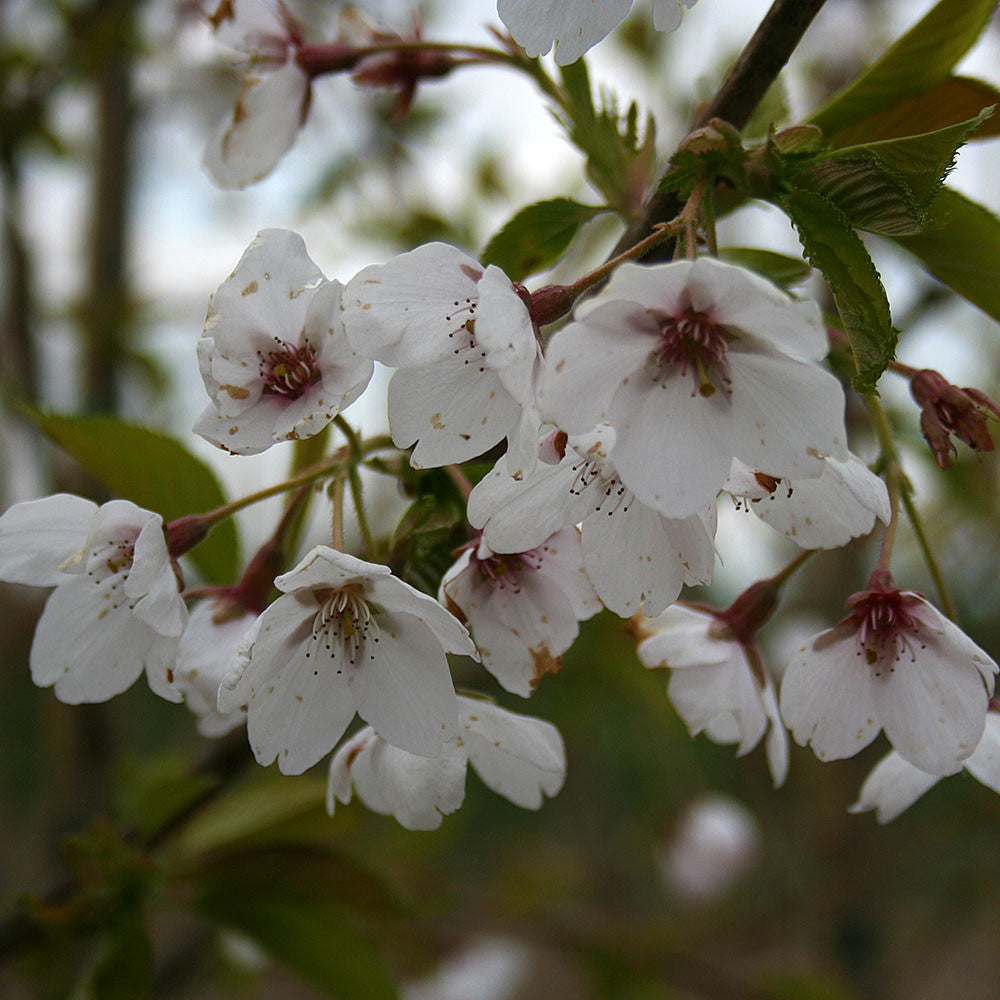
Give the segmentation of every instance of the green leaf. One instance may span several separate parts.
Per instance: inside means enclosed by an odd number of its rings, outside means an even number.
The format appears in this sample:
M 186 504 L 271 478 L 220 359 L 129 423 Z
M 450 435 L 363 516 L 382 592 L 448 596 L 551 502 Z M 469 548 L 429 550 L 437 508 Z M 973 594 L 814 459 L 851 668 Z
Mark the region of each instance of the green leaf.
M 214 474 L 206 464 L 192 454 L 176 438 L 105 415 L 67 415 L 28 410 L 28 415 L 47 436 L 67 452 L 114 495 L 161 514 L 165 522 L 184 515 L 209 511 L 225 503 L 225 497 Z M 235 579 L 239 557 L 236 527 L 230 518 L 214 528 L 207 538 L 190 553 L 190 557 L 205 578 L 213 582 L 226 583 Z
M 993 116 L 995 107 L 991 106 L 980 110 L 971 118 L 931 132 L 839 149 L 829 156 L 834 162 L 851 161 L 869 157 L 906 187 L 913 195 L 919 205 L 924 208 L 937 193 L 945 177 L 953 166 L 957 151 L 984 122 Z
M 951 76 L 916 96 L 904 99 L 872 115 L 853 123 L 829 137 L 836 146 L 855 145 L 875 141 L 928 133 L 974 118 L 984 108 L 1000 104 L 1000 90 L 985 82 L 971 78 Z M 985 121 L 967 137 L 968 141 L 1000 136 L 1000 116 L 995 116 Z
M 854 384 L 861 393 L 874 392 L 877 381 L 894 356 L 898 334 L 892 326 L 889 305 L 880 277 L 866 249 L 845 214 L 823 196 L 806 190 L 792 189 L 779 202 L 797 228 L 807 259 L 822 272 L 829 285 L 851 344 L 857 370 Z
M 940 0 L 927 15 L 896 42 L 871 66 L 810 119 L 829 136 L 864 118 L 933 87 L 948 77 L 956 64 L 975 42 L 989 21 L 998 0 Z
M 719 254 L 721 258 L 758 273 L 783 289 L 787 289 L 806 280 L 812 272 L 810 265 L 801 259 L 795 258 L 771 251 L 753 248 L 733 247 L 720 249 Z
M 154 834 L 216 784 L 218 780 L 210 776 L 192 774 L 190 762 L 183 756 L 165 756 L 128 765 L 116 794 L 116 808 L 124 819 L 136 823 L 139 837 L 144 840 Z
M 154 966 L 153 952 L 143 921 L 137 912 L 122 919 L 111 933 L 100 943 L 98 953 L 86 980 L 74 994 L 74 1000 L 140 1000 L 151 995 Z
M 915 235 L 894 238 L 895 242 L 920 260 L 931 274 L 995 319 L 1000 320 L 1000 220 L 985 208 L 948 188 L 944 188 L 931 205 L 928 222 L 923 231 Z
M 582 224 L 608 209 L 603 207 L 589 206 L 564 198 L 557 198 L 533 204 L 519 211 L 490 239 L 482 258 L 483 265 L 493 264 L 499 267 L 515 282 L 552 267 L 568 248 Z
M 628 215 L 638 209 L 651 182 L 655 156 L 655 126 L 652 116 L 647 116 L 641 136 L 638 127 L 639 112 L 636 103 L 632 102 L 624 115 L 620 114 L 614 97 L 603 92 L 600 112 L 595 107 L 585 60 L 581 59 L 561 70 L 566 109 L 556 116 L 570 139 L 587 157 L 586 171 L 589 179 L 610 205 Z

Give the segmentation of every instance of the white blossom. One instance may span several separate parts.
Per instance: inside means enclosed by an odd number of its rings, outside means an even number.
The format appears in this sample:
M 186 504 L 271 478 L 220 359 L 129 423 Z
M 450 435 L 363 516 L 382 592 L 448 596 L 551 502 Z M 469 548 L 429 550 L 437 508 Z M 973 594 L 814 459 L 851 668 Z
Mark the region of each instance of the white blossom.
M 464 799 L 466 766 L 469 762 L 487 786 L 522 808 L 539 809 L 545 796 L 557 795 L 565 779 L 566 761 L 562 739 L 554 726 L 542 720 L 509 712 L 486 701 L 459 696 L 459 729 L 436 758 L 418 757 L 389 744 L 368 726 L 341 746 L 330 763 L 327 803 L 328 812 L 333 816 L 336 801 L 350 802 L 353 787 L 361 800 L 371 811 L 393 816 L 407 829 L 427 830 L 439 827 L 443 816 L 458 810 Z
M 282 595 L 258 618 L 219 691 L 218 710 L 224 714 L 244 706 L 248 712 L 248 736 L 257 760 L 266 765 L 277 759 L 283 773 L 296 774 L 308 769 L 333 748 L 357 711 L 388 743 L 421 756 L 436 756 L 457 728 L 457 704 L 445 654 L 446 650 L 479 658 L 465 628 L 435 601 L 392 575 L 387 566 L 369 563 L 320 544 L 291 571 L 274 580 Z
M 805 549 L 836 548 L 846 545 L 852 538 L 864 536 L 872 531 L 876 518 L 888 524 L 891 514 L 888 493 L 883 480 L 872 473 L 858 457 L 850 453 L 847 462 L 831 458 L 824 459 L 819 477 L 786 481 L 753 470 L 735 459 L 725 489 L 773 529 Z
M 518 44 L 532 57 L 547 54 L 555 43 L 555 59 L 558 65 L 570 65 L 604 38 L 625 18 L 632 6 L 632 0 L 497 0 L 497 10 L 499 16 Z M 698 0 L 653 0 L 653 22 L 656 30 L 672 32 L 680 25 L 684 8 L 691 9 Z
M 493 552 L 524 552 L 540 545 L 557 530 L 580 522 L 584 564 L 590 579 L 605 607 L 626 618 L 641 610 L 654 617 L 676 598 L 682 585 L 708 582 L 714 565 L 714 507 L 686 519 L 668 519 L 641 503 L 622 483 L 609 455 L 615 432 L 604 425 L 592 433 L 570 437 L 564 447 L 564 458 L 556 465 L 541 463 L 519 482 L 510 477 L 501 461 L 472 491 L 467 509 L 471 525 L 482 529 L 485 542 Z
M 153 692 L 173 702 L 182 699 L 173 676 L 179 638 L 187 622 L 187 612 L 179 592 L 178 577 L 167 547 L 162 518 L 125 500 L 112 500 L 99 507 L 87 499 L 61 494 L 14 505 L 0 519 L 0 579 L 33 586 L 54 587 L 38 624 L 30 654 L 31 679 L 39 686 L 54 686 L 56 697 L 67 703 L 102 702 L 126 690 L 144 670 Z
M 849 808 L 849 812 L 858 813 L 875 809 L 878 823 L 887 823 L 896 818 L 941 779 L 941 775 L 926 773 L 905 760 L 896 751 L 892 751 L 876 765 L 863 784 L 857 801 Z M 983 734 L 974 752 L 964 761 L 964 768 L 979 781 L 1000 794 L 1000 715 L 992 711 L 987 713 Z
M 194 431 L 228 452 L 246 455 L 262 452 L 276 442 L 310 437 L 323 429 L 338 413 L 361 395 L 371 378 L 373 363 L 356 355 L 347 343 L 339 318 L 341 283 L 327 280 L 307 254 L 302 237 L 288 230 L 263 230 L 248 247 L 234 271 L 213 294 L 198 351 L 200 371 L 211 402 L 195 424 Z
M 788 758 L 787 734 L 779 712 L 775 689 L 758 653 L 738 639 L 723 621 L 708 613 L 675 604 L 657 618 L 639 622 L 638 633 L 642 637 L 637 650 L 638 658 L 648 668 L 670 668 L 669 697 L 693 736 L 703 732 L 716 743 L 738 745 L 738 755 L 749 753 L 766 735 L 765 751 L 775 787 L 783 783 L 787 774 Z
M 389 422 L 394 442 L 401 448 L 416 444 L 411 461 L 418 468 L 463 462 L 483 453 L 507 437 L 509 447 L 506 459 L 512 475 L 521 475 L 534 466 L 539 422 L 535 401 L 535 382 L 541 356 L 527 306 L 505 274 L 496 266 L 485 267 L 453 246 L 432 242 L 382 264 L 365 268 L 348 283 L 343 294 L 344 323 L 348 339 L 358 354 L 400 369 L 393 377 L 388 390 Z
M 795 480 L 820 476 L 824 456 L 847 460 L 843 391 L 838 381 L 816 363 L 828 350 L 825 330 L 815 303 L 795 302 L 754 273 L 709 258 L 649 266 L 628 263 L 617 269 L 601 294 L 578 305 L 574 321 L 559 331 L 548 345 L 540 393 L 541 414 L 569 433 L 582 433 L 605 421 L 617 431 L 611 457 L 622 480 L 643 503 L 667 517 L 687 517 L 711 504 L 726 481 L 734 457 L 771 476 Z
M 438 600 L 468 625 L 486 668 L 507 690 L 525 697 L 531 695 L 544 675 L 560 669 L 559 657 L 568 650 L 578 635 L 578 622 L 597 614 L 602 605 L 585 572 L 579 531 L 574 526 L 557 531 L 540 545 L 525 552 L 494 554 L 481 537 L 474 539 L 444 576 L 440 588 Z
M 900 756 L 925 772 L 941 775 L 958 772 L 980 741 L 997 664 L 917 592 L 896 590 L 886 573 L 848 601 L 851 613 L 841 624 L 808 640 L 787 668 L 782 681 L 780 702 L 782 714 L 798 743 L 811 745 L 821 760 L 849 757 L 869 744 L 882 728 Z
M 234 602 L 222 598 L 202 600 L 192 611 L 179 645 L 175 670 L 175 682 L 188 707 L 198 718 L 198 732 L 207 737 L 220 737 L 246 723 L 246 712 L 240 706 L 222 715 L 217 708 L 218 691 L 227 670 L 237 655 L 240 644 L 256 620 L 257 615 Z
M 247 187 L 267 176 L 292 145 L 306 117 L 310 101 L 310 80 L 296 60 L 296 29 L 283 5 L 256 0 L 223 0 L 211 19 L 219 42 L 240 54 L 243 72 L 243 88 L 230 115 L 221 123 L 206 148 L 204 164 L 218 185 L 226 189 Z

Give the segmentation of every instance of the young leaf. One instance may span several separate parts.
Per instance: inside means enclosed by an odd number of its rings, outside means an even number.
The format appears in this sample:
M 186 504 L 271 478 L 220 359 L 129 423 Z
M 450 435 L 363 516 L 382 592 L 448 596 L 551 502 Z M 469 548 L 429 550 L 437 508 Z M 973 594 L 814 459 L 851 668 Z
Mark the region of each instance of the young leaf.
M 556 198 L 533 204 L 519 211 L 490 239 L 482 258 L 483 265 L 493 264 L 501 268 L 514 281 L 521 281 L 554 265 L 567 249 L 583 223 L 609 209 L 584 205 L 566 198 Z
M 1000 220 L 985 208 L 948 188 L 944 188 L 931 205 L 928 222 L 923 231 L 915 235 L 894 238 L 895 242 L 918 258 L 931 274 L 995 319 L 1000 320 Z
M 114 495 L 161 514 L 166 522 L 186 514 L 205 512 L 225 504 L 225 497 L 214 474 L 206 464 L 192 454 L 176 438 L 105 415 L 71 416 L 28 410 L 28 415 L 46 435 L 76 460 Z M 190 557 L 205 578 L 213 582 L 228 583 L 236 576 L 239 555 L 236 527 L 230 518 L 214 528 L 207 538 L 190 552 Z
M 928 133 L 974 118 L 984 108 L 1000 104 L 1000 91 L 991 84 L 972 78 L 952 76 L 916 96 L 904 99 L 870 116 L 863 118 L 840 130 L 830 137 L 836 146 L 861 145 L 870 142 Z M 989 138 L 1000 135 L 1000 116 L 993 115 L 967 136 L 967 141 Z
M 831 138 L 840 130 L 902 100 L 922 93 L 948 77 L 952 69 L 975 42 L 989 21 L 998 0 L 940 0 L 927 15 L 896 42 L 871 66 L 810 119 Z
M 880 277 L 867 251 L 845 214 L 823 196 L 807 190 L 791 189 L 778 202 L 791 219 L 797 230 L 807 258 L 822 272 L 830 287 L 849 338 L 857 369 L 854 384 L 861 393 L 874 392 L 877 381 L 894 356 L 898 334 L 892 326 L 889 305 Z
M 812 270 L 809 264 L 802 260 L 771 251 L 753 248 L 734 247 L 720 249 L 719 256 L 723 259 L 758 273 L 780 287 L 786 289 L 802 282 L 808 278 Z

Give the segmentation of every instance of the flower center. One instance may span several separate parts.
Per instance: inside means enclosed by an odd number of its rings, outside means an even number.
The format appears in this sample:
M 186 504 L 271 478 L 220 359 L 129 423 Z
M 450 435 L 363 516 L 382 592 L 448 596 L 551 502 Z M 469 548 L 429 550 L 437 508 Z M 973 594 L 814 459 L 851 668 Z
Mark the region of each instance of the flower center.
M 289 399 L 298 399 L 308 387 L 320 381 L 321 374 L 316 364 L 316 351 L 306 339 L 301 347 L 276 339 L 276 349 L 265 353 L 258 351 L 260 376 L 264 384 L 263 393 L 282 396 Z
M 720 390 L 727 394 L 729 381 L 725 334 L 703 314 L 687 309 L 681 315 L 662 318 L 659 323 L 661 340 L 653 356 L 654 381 L 665 384 L 667 376 L 677 371 L 682 376 L 691 375 L 694 383 L 692 393 L 707 397 Z
M 536 571 L 541 567 L 542 561 L 541 548 L 536 548 L 528 551 L 517 553 L 493 553 L 485 558 L 480 558 L 474 552 L 472 559 L 482 576 L 496 589 L 509 589 L 515 594 L 521 591 L 520 574 L 526 571 Z
M 379 643 L 380 631 L 372 609 L 359 589 L 350 586 L 326 591 L 316 591 L 315 596 L 320 607 L 313 621 L 312 631 L 305 656 L 311 659 L 322 648 L 334 663 L 339 659 L 353 666 L 362 658 L 369 641 L 374 644 Z M 374 653 L 369 651 L 368 660 L 374 660 Z M 341 674 L 343 667 L 341 663 L 336 669 Z M 314 675 L 318 675 L 319 670 L 314 668 Z
M 620 511 L 626 513 L 634 500 L 634 494 L 625 487 L 616 473 L 609 474 L 600 461 L 595 459 L 587 459 L 581 456 L 581 461 L 571 467 L 576 475 L 569 492 L 573 496 L 582 496 L 587 492 L 594 505 L 593 513 L 605 512 L 609 517 Z
M 444 320 L 450 325 L 459 324 L 447 335 L 452 343 L 452 354 L 466 366 L 475 366 L 481 374 L 486 371 L 485 361 L 488 353 L 482 350 L 478 344 L 475 335 L 477 300 L 470 297 L 463 300 L 455 300 L 452 304 L 451 310 Z
M 101 618 L 110 610 L 116 610 L 124 603 L 131 609 L 138 602 L 125 597 L 123 585 L 133 564 L 134 552 L 134 540 L 118 539 L 109 539 L 106 543 L 96 545 L 85 554 L 87 578 L 99 589 L 102 598 L 108 602 L 108 606 L 99 613 Z
M 916 658 L 915 642 L 923 649 L 923 643 L 919 643 L 921 623 L 910 609 L 919 603 L 919 599 L 896 590 L 867 590 L 854 595 L 848 601 L 857 630 L 857 655 L 864 655 L 869 665 L 885 662 L 890 672 L 895 670 L 894 664 L 905 652 L 913 662 Z

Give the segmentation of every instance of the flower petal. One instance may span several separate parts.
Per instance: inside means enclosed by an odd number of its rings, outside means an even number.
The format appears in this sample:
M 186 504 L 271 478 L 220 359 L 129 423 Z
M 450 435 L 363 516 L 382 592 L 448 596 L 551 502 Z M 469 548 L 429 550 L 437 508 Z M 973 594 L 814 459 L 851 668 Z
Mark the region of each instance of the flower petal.
M 589 0 L 498 0 L 497 7 L 498 15 L 517 42 L 530 57 L 547 54 L 555 43 L 555 58 L 558 65 L 563 66 L 571 64 L 613 30 L 626 17 L 633 0 L 605 0 L 597 4 Z
M 90 526 L 99 507 L 93 502 L 70 494 L 58 494 L 41 499 L 17 504 L 9 508 L 0 518 L 0 580 L 34 586 L 54 586 L 67 581 L 68 577 L 59 568 L 82 549 L 87 539 Z
M 857 801 L 849 807 L 848 812 L 858 813 L 875 809 L 878 823 L 888 823 L 907 809 L 941 779 L 939 775 L 925 773 L 893 751 L 881 760 L 864 781 Z

